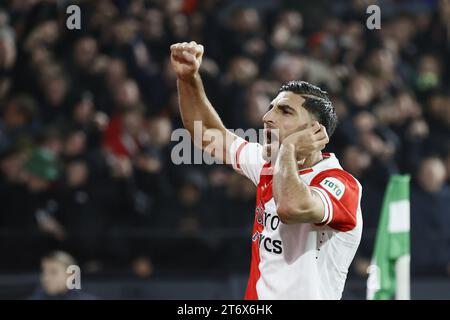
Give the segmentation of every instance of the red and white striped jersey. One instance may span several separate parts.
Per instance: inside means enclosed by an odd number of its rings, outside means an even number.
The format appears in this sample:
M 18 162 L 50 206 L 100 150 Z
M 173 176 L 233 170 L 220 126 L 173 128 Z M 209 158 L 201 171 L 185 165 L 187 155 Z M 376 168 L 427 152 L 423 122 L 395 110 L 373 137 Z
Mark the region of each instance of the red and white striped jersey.
M 303 223 L 286 225 L 281 222 L 276 211 L 276 206 L 272 193 L 272 167 L 263 158 L 261 144 L 250 143 L 238 137 L 230 147 L 230 156 L 233 168 L 253 181 L 257 187 L 256 206 L 252 240 L 252 262 L 245 299 L 341 299 L 348 270 L 360 242 L 362 230 L 362 220 L 360 204 L 362 188 L 359 182 L 350 174 L 343 170 L 334 154 L 323 153 L 324 159 L 311 168 L 299 171 L 300 178 L 322 199 L 325 209 L 325 214 L 321 224 Z

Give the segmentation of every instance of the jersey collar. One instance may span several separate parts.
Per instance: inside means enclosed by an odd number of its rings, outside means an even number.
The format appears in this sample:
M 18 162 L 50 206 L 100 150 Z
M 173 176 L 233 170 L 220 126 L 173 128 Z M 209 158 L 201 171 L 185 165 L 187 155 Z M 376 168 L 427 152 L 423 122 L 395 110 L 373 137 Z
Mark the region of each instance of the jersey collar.
M 305 168 L 299 171 L 299 174 L 302 175 L 314 172 L 319 172 L 324 170 L 327 169 L 337 168 L 342 169 L 342 168 L 339 162 L 334 153 L 322 153 L 323 159 L 314 165 L 314 166 L 309 168 Z

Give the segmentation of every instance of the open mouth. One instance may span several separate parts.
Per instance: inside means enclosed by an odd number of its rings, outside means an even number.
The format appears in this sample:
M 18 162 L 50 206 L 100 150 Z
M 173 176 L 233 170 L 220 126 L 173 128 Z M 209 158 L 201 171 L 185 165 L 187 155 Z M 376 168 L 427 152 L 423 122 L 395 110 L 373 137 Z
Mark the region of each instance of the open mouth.
M 266 144 L 271 144 L 274 142 L 278 141 L 278 137 L 276 133 L 277 129 L 273 129 L 268 128 L 264 129 L 264 133 L 265 141 Z

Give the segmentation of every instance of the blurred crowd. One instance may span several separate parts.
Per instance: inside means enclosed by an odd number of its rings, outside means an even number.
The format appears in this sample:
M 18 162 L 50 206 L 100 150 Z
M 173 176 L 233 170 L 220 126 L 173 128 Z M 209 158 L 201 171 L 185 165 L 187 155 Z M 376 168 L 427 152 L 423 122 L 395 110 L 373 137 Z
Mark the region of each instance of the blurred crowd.
M 129 0 L 70 1 L 81 7 L 81 30 L 66 29 L 68 2 L 53 0 L 8 0 L 0 3 L 0 245 L 3 256 L 0 263 L 1 270 L 28 270 L 37 266 L 42 255 L 49 250 L 60 249 L 69 251 L 91 272 L 113 267 L 147 277 L 160 267 L 179 270 L 225 266 L 247 272 L 250 255 L 250 232 L 254 214 L 255 189 L 252 183 L 225 166 L 175 165 L 171 162 L 171 131 L 182 126 L 178 106 L 175 76 L 169 64 L 169 48 L 172 43 L 193 40 L 206 46 L 201 71 L 207 95 L 228 128 L 262 128 L 262 117 L 281 83 L 294 79 L 306 80 L 328 91 L 337 111 L 340 123 L 326 151 L 335 152 L 344 168 L 360 180 L 363 186 L 362 206 L 364 221 L 363 239 L 352 272 L 364 277 L 372 251 L 384 191 L 390 174 L 407 173 L 412 175 L 411 190 L 412 265 L 414 274 L 450 274 L 450 0 L 380 1 L 337 1 Z M 379 3 L 381 10 L 381 30 L 369 30 L 366 26 L 366 6 Z

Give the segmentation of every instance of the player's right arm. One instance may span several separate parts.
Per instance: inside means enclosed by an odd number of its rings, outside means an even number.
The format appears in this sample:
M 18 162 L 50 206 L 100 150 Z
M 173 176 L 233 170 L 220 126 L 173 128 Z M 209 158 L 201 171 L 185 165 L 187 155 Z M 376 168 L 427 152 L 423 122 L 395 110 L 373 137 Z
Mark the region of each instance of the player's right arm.
M 233 142 L 238 137 L 225 128 L 218 114 L 211 104 L 206 95 L 199 72 L 200 67 L 204 50 L 203 46 L 193 41 L 189 43 L 186 42 L 174 44 L 170 47 L 171 51 L 171 64 L 177 76 L 177 82 L 179 102 L 182 120 L 185 127 L 189 131 L 194 143 L 197 147 L 201 148 L 216 158 L 228 164 L 231 164 L 230 155 L 229 151 Z M 199 121 L 202 135 L 197 142 L 194 135 L 194 122 Z

